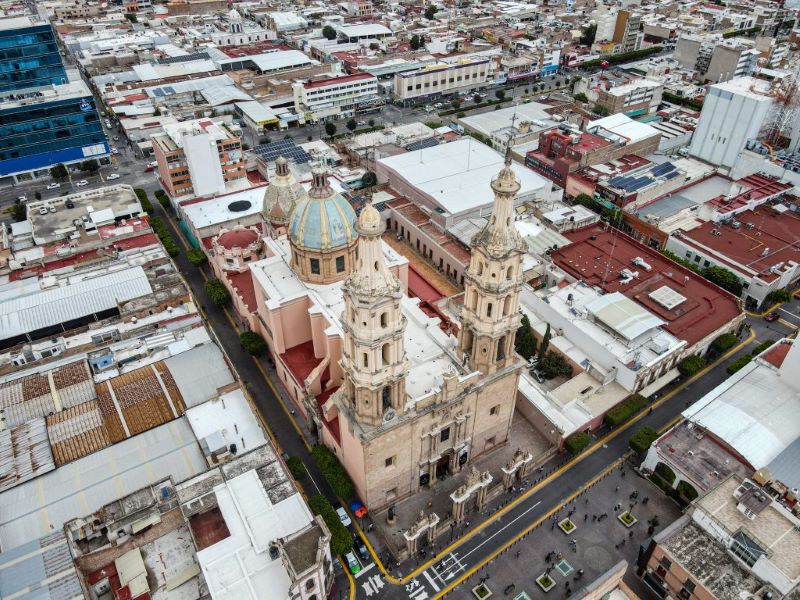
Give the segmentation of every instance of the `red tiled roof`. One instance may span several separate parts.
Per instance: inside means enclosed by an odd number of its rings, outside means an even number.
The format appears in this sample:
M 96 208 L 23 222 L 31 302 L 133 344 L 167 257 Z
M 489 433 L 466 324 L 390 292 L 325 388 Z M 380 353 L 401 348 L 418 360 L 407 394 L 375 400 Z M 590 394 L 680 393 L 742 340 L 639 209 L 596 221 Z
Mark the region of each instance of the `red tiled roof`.
M 309 341 L 286 350 L 283 354 L 280 355 L 282 361 L 290 371 L 297 381 L 302 384 L 311 372 L 318 366 L 322 359 L 316 358 L 314 354 L 313 341 Z
M 226 272 L 226 277 L 232 286 L 242 298 L 246 306 L 252 311 L 257 310 L 257 303 L 255 291 L 251 274 L 249 270 L 241 273 L 233 272 Z
M 791 343 L 779 343 L 773 345 L 765 352 L 760 356 L 765 360 L 774 366 L 780 368 L 789 352 L 791 348 Z
M 217 238 L 217 243 L 221 246 L 227 249 L 240 248 L 244 248 L 258 240 L 258 233 L 249 229 L 244 228 L 240 229 L 235 229 L 224 233 Z
M 741 314 L 739 303 L 735 297 L 691 271 L 670 260 L 657 251 L 612 228 L 604 231 L 602 226 L 597 225 L 564 234 L 572 243 L 554 252 L 551 256 L 557 265 L 573 277 L 593 286 L 597 286 L 607 293 L 619 291 L 666 322 L 665 329 L 691 346 L 724 326 Z M 687 299 L 670 311 L 649 297 L 649 293 L 663 286 L 668 286 Z M 639 276 L 628 284 L 621 283 L 620 273 L 623 269 L 638 271 Z M 632 263 L 635 257 L 641 257 L 652 268 L 648 271 Z
M 413 265 L 409 264 L 408 271 L 408 287 L 409 295 L 415 296 L 426 302 L 434 302 L 444 297 L 438 290 L 421 276 L 415 269 Z
M 759 278 L 769 283 L 780 275 L 769 270 L 779 263 L 800 262 L 800 218 L 792 211 L 778 213 L 771 206 L 763 205 L 752 211 L 741 212 L 735 217 L 741 224 L 739 228 L 735 229 L 729 225 L 719 225 L 709 221 L 697 228 L 687 231 L 681 231 L 681 240 L 693 247 L 706 253 L 710 250 L 717 254 L 718 258 L 732 269 L 748 277 L 753 276 L 745 268 L 759 274 Z M 714 235 L 711 231 L 716 231 L 720 235 Z
M 309 82 L 304 84 L 304 89 L 312 89 L 320 87 L 324 87 L 330 85 L 336 85 L 352 81 L 371 79 L 375 77 L 368 73 L 357 73 L 355 74 L 323 79 Z

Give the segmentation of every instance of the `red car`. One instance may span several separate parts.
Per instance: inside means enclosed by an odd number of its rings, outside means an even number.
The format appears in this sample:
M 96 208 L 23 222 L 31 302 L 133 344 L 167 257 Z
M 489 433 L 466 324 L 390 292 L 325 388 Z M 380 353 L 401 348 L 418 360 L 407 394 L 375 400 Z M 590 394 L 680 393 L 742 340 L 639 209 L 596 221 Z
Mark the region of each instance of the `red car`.
M 776 312 L 774 311 L 764 315 L 764 320 L 768 322 L 770 322 L 777 321 L 780 317 L 780 315 Z
M 798 291 L 794 293 L 793 297 L 798 300 L 800 300 L 800 290 L 798 290 Z

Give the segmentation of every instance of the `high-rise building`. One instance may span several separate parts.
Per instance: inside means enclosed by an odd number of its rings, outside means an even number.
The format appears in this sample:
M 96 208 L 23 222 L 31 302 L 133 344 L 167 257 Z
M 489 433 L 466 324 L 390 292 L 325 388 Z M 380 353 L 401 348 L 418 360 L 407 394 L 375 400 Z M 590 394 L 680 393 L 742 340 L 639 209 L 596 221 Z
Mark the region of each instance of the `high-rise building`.
M 67 83 L 67 78 L 53 30 L 49 23 L 36 24 L 27 16 L 0 20 L 0 94 L 10 91 Z
M 28 16 L 0 20 L 0 177 L 10 177 L 17 181 L 47 175 L 49 168 L 59 163 L 68 164 L 108 155 L 109 149 L 92 94 L 76 72 L 67 73 L 61 59 L 52 28 L 49 24 L 35 24 Z
M 704 102 L 700 118 L 690 146 L 690 154 L 713 165 L 730 168 L 734 166 L 740 153 L 748 140 L 756 138 L 772 106 L 772 99 L 768 94 L 768 85 L 749 77 L 740 77 L 727 82 L 710 86 Z

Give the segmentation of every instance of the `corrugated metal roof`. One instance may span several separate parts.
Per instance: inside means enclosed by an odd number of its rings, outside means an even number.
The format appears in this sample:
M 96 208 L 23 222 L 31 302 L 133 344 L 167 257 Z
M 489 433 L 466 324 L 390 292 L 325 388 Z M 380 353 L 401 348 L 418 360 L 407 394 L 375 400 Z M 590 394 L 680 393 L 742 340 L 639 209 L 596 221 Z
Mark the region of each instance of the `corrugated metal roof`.
M 0 432 L 0 490 L 8 489 L 55 469 L 54 463 L 44 418 L 38 418 L 18 426 L 10 428 Z
M 107 310 L 116 307 L 119 303 L 151 294 L 153 290 L 142 267 L 138 266 L 78 281 L 63 286 L 46 289 L 40 289 L 32 293 L 23 293 L 0 303 L 0 339 L 5 339 Z
M 0 554 L 0 597 L 21 600 L 72 600 L 83 597 L 80 581 L 72 560 L 72 556 L 64 532 L 59 530 L 47 536 Z
M 614 292 L 602 296 L 586 305 L 586 309 L 598 319 L 613 329 L 628 340 L 632 340 L 651 329 L 665 324 L 665 322 L 619 292 Z
M 143 433 L 63 466 L 41 477 L 17 486 L 0 494 L 0 547 L 14 548 L 61 528 L 68 520 L 86 515 L 99 509 L 106 504 L 169 476 L 176 482 L 185 480 L 206 470 L 207 465 L 189 425 L 184 417 Z
M 219 348 L 214 343 L 207 343 L 169 358 L 164 361 L 172 376 L 185 402 L 187 407 L 193 407 L 218 396 L 217 390 L 233 382 L 234 378 Z

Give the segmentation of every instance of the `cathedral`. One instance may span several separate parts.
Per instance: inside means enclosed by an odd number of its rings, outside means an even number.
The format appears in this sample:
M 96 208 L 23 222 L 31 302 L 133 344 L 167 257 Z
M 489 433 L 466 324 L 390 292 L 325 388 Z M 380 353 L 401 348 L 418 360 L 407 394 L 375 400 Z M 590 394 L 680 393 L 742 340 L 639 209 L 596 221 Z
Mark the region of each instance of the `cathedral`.
M 428 316 L 407 293 L 408 262 L 381 239 L 386 225 L 375 207 L 368 202 L 358 216 L 321 167 L 313 168 L 310 190 L 297 182 L 284 158 L 277 161 L 275 175 L 264 197 L 264 249 L 250 265 L 256 328 L 267 340 L 278 374 L 299 410 L 323 442 L 337 455 L 351 477 L 360 498 L 371 510 L 379 510 L 468 467 L 474 458 L 507 444 L 513 417 L 521 363 L 514 350 L 514 335 L 519 325 L 519 301 L 525 245 L 513 225 L 513 200 L 520 187 L 507 155 L 504 167 L 490 183 L 495 199 L 488 224 L 472 241 L 471 261 L 465 276 L 465 293 L 457 338 L 442 330 L 439 319 Z

